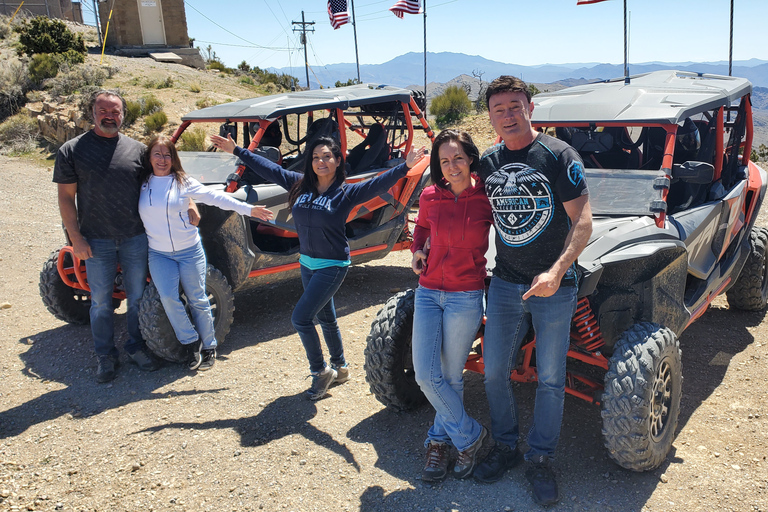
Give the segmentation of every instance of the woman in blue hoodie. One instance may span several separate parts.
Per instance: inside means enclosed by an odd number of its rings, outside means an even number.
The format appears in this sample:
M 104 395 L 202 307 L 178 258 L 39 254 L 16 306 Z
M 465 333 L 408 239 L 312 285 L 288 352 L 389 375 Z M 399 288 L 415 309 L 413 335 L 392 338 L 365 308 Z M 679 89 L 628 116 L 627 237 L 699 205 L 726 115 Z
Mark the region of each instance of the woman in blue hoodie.
M 190 199 L 245 215 L 267 220 L 272 219 L 272 212 L 264 207 L 246 204 L 223 193 L 204 186 L 184 172 L 176 149 L 170 138 L 158 136 L 151 140 L 145 152 L 144 165 L 140 175 L 141 188 L 139 202 L 139 212 L 147 234 L 149 249 L 149 270 L 159 294 L 165 311 L 179 341 L 190 349 L 189 369 L 194 370 L 208 370 L 214 365 L 217 345 L 209 300 L 205 290 L 206 259 L 197 227 L 190 224 L 187 210 Z M 178 291 L 180 283 L 186 296 L 194 322 L 193 326 L 180 299 Z
M 307 147 L 303 173 L 288 171 L 269 160 L 237 146 L 231 137 L 212 136 L 211 140 L 216 147 L 236 156 L 261 177 L 280 186 L 289 191 L 289 201 L 300 244 L 300 267 L 304 293 L 296 305 L 292 315 L 292 322 L 302 341 L 309 361 L 312 383 L 307 393 L 309 400 L 317 400 L 323 397 L 332 383 L 342 383 L 349 379 L 349 369 L 345 359 L 340 330 L 337 324 L 333 296 L 342 284 L 351 262 L 345 227 L 347 217 L 355 206 L 371 199 L 391 188 L 425 153 L 425 147 L 410 151 L 405 162 L 372 179 L 354 184 L 345 184 L 344 159 L 338 142 L 333 138 L 321 137 Z M 330 368 L 325 362 L 318 334 L 313 321 L 318 318 L 330 356 Z

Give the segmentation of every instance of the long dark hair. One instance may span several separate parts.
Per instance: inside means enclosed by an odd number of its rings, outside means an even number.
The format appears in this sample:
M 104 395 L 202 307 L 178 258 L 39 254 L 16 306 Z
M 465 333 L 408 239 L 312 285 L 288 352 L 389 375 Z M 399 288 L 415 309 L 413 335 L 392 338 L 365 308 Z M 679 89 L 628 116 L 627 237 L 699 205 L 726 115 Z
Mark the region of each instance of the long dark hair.
M 335 174 L 335 182 L 343 182 L 345 179 L 345 161 L 339 143 L 331 137 L 320 137 L 305 148 L 304 159 L 304 177 L 294 184 L 289 192 L 289 203 L 292 208 L 299 196 L 308 193 L 319 195 L 318 186 L 318 178 L 312 166 L 312 156 L 315 149 L 320 146 L 327 146 L 335 157 L 338 163 Z
M 442 188 L 447 188 L 448 185 L 444 178 L 440 163 L 439 152 L 441 146 L 446 143 L 454 141 L 461 145 L 466 155 L 471 161 L 469 166 L 471 174 L 477 174 L 479 166 L 479 151 L 472 139 L 470 134 L 464 131 L 449 129 L 439 133 L 435 139 L 432 149 L 432 155 L 430 161 L 430 175 L 433 183 Z
M 143 156 L 143 166 L 139 176 L 140 178 L 140 183 L 146 182 L 153 173 L 153 171 L 150 159 L 151 152 L 155 146 L 161 145 L 166 147 L 169 151 L 171 156 L 171 173 L 178 184 L 183 185 L 188 181 L 186 172 L 184 171 L 176 148 L 173 142 L 169 137 L 162 135 L 157 135 L 152 138 L 148 144 Z

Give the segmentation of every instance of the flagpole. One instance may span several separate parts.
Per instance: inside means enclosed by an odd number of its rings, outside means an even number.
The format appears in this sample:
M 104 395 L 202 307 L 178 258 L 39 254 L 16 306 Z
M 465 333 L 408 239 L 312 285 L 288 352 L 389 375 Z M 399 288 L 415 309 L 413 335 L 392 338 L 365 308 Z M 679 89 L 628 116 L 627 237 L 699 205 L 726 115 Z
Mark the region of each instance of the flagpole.
M 352 13 L 352 20 L 354 36 L 357 71 L 357 79 L 358 83 L 362 83 L 361 81 L 360 72 L 358 52 L 358 47 L 356 31 L 356 23 L 355 16 L 354 1 L 350 0 L 351 7 Z
M 423 0 L 423 9 L 424 41 L 424 96 L 425 104 L 426 106 L 427 94 L 427 41 L 426 32 L 427 22 L 426 4 L 427 0 Z
M 627 0 L 624 0 L 624 67 L 625 83 L 628 84 L 630 83 L 628 64 L 628 48 L 627 13 Z
M 729 76 L 732 76 L 732 61 L 733 39 L 733 32 L 734 10 L 734 0 L 731 0 L 730 5 L 730 32 L 729 55 Z

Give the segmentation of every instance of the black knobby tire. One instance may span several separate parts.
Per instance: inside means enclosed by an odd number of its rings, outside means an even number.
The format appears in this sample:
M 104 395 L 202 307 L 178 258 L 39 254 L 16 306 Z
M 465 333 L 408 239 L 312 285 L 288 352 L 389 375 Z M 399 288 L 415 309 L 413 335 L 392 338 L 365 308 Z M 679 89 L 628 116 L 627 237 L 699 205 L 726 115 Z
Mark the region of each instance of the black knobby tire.
M 178 340 L 163 307 L 159 294 L 152 281 L 146 287 L 139 305 L 139 322 L 142 335 L 148 347 L 155 355 L 169 361 L 181 363 L 186 362 L 189 357 L 186 350 Z M 217 342 L 220 346 L 230 331 L 233 322 L 234 306 L 234 295 L 225 276 L 213 266 L 207 265 L 206 290 L 211 305 Z M 181 293 L 182 302 L 186 303 L 186 298 Z
M 50 256 L 43 266 L 40 276 L 39 287 L 40 294 L 46 309 L 58 319 L 68 323 L 83 325 L 91 323 L 89 313 L 91 304 L 90 293 L 67 286 L 61 278 L 58 271 L 57 266 L 60 251 L 56 250 Z M 73 266 L 70 254 L 65 254 L 65 266 Z
M 426 398 L 416 382 L 411 353 L 412 331 L 414 308 L 414 291 L 409 289 L 390 298 L 379 312 L 372 325 L 365 350 L 365 369 L 366 379 L 375 398 L 385 405 L 401 411 L 413 409 L 420 406 L 426 402 Z
M 768 229 L 762 228 L 752 228 L 749 238 L 750 253 L 742 270 L 733 286 L 727 291 L 726 295 L 729 305 L 740 310 L 753 311 L 762 311 L 768 302 L 768 259 L 765 254 L 768 247 Z
M 645 471 L 657 468 L 665 459 L 672 445 L 678 421 L 682 386 L 682 371 L 681 354 L 677 337 L 671 330 L 654 323 L 638 323 L 623 333 L 616 344 L 605 379 L 605 387 L 602 397 L 603 438 L 611 458 L 624 468 L 636 471 Z

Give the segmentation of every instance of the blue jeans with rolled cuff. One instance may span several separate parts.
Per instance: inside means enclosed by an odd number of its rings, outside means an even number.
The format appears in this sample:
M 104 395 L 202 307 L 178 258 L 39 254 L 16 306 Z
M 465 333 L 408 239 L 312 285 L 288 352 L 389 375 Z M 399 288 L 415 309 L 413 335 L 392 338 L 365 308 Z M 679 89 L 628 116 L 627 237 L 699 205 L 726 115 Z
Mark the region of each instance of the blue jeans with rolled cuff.
M 449 443 L 462 452 L 476 442 L 483 427 L 466 413 L 463 402 L 463 371 L 470 350 L 482 320 L 484 290 L 456 292 L 448 292 L 420 287 L 415 290 L 415 307 L 413 323 L 412 354 L 417 383 L 436 411 L 435 420 L 428 432 L 425 447 L 432 441 Z
M 517 444 L 519 435 L 518 412 L 510 376 L 517 363 L 518 352 L 522 342 L 532 324 L 536 335 L 536 349 L 535 356 L 538 381 L 534 408 L 533 423 L 527 439 L 530 450 L 525 454 L 526 461 L 537 455 L 554 456 L 560 433 L 563 413 L 566 373 L 566 359 L 570 341 L 570 325 L 577 301 L 577 288 L 568 286 L 559 288 L 552 297 L 533 297 L 523 300 L 522 296 L 531 286 L 510 283 L 494 276 L 489 288 L 483 351 L 486 392 L 490 409 L 492 433 L 495 440 L 514 448 Z
M 163 307 L 179 342 L 185 345 L 190 344 L 201 338 L 203 349 L 211 349 L 217 346 L 211 308 L 206 289 L 206 275 L 207 261 L 202 245 L 199 241 L 196 245 L 179 251 L 165 252 L 149 249 L 149 267 L 151 276 L 160 296 Z M 184 291 L 194 324 L 192 324 L 179 294 L 179 285 Z
M 330 363 L 339 366 L 345 365 L 345 360 L 341 334 L 338 326 L 333 297 L 336 292 L 340 287 L 348 271 L 348 267 L 334 266 L 312 270 L 301 264 L 300 268 L 304 292 L 294 308 L 291 319 L 293 326 L 297 331 L 304 346 L 309 363 L 311 372 L 321 372 L 326 366 L 319 337 L 314 322 L 315 317 L 319 321 L 330 357 Z
M 139 327 L 138 316 L 138 304 L 143 294 L 147 279 L 147 253 L 148 249 L 146 233 L 133 237 L 122 239 L 86 239 L 92 250 L 92 257 L 85 260 L 88 284 L 91 290 L 90 322 L 95 351 L 98 356 L 108 355 L 117 358 L 119 354 L 114 343 L 114 324 L 113 293 L 118 262 L 122 270 L 122 280 L 126 295 L 127 309 L 126 320 L 129 339 L 123 348 L 131 355 L 145 346 Z

